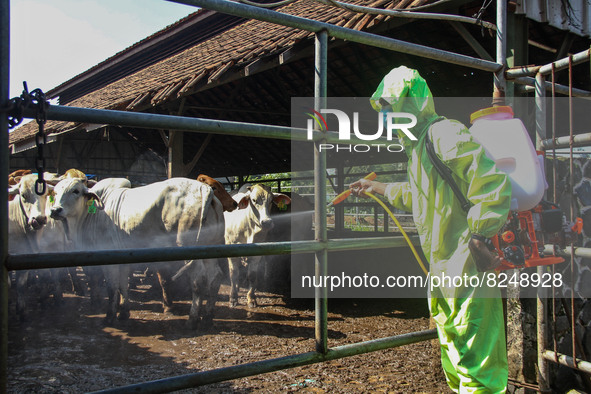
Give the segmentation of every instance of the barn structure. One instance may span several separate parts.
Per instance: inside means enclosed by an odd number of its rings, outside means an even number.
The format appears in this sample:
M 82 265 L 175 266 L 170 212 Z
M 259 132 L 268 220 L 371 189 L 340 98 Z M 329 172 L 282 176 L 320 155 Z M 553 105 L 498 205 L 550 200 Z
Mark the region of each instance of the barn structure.
M 291 97 L 313 97 L 313 33 L 202 9 L 128 48 L 46 93 L 48 97 L 62 105 L 194 117 L 286 126 L 290 124 Z M 49 142 L 45 152 L 48 170 L 61 172 L 73 167 L 101 177 L 124 176 L 141 183 L 164 178 L 168 175 L 194 177 L 200 173 L 221 177 L 291 171 L 290 141 L 261 138 L 220 136 L 203 133 L 186 133 L 161 129 L 137 129 L 110 125 L 49 121 L 45 127 Z M 363 1 L 358 4 L 389 10 L 411 10 L 465 16 L 479 15 L 469 24 L 443 16 L 427 19 L 366 14 L 305 0 L 279 7 L 277 11 L 394 38 L 408 42 L 490 60 L 495 56 L 495 33 L 486 22 L 495 20 L 495 7 L 484 8 L 481 1 L 450 1 L 443 2 L 415 1 Z M 492 97 L 493 84 L 491 73 L 426 58 L 403 54 L 343 40 L 331 39 L 329 45 L 328 74 L 328 97 L 370 97 L 383 76 L 392 68 L 403 64 L 418 69 L 428 81 L 435 97 Z M 589 47 L 587 16 L 576 9 L 548 10 L 548 16 L 529 18 L 536 12 L 525 2 L 509 2 L 508 66 L 547 63 Z M 36 124 L 33 122 L 10 132 L 10 169 L 35 168 L 35 142 Z M 574 86 L 590 86 L 586 65 L 576 67 Z M 567 82 L 561 74 L 559 82 Z
M 63 106 L 91 108 L 283 126 L 289 126 L 291 118 L 291 97 L 314 97 L 315 65 L 315 34 L 308 31 L 206 9 L 202 9 L 130 47 L 48 92 L 47 96 Z M 494 24 L 498 22 L 496 10 L 488 1 L 362 0 L 351 3 L 400 13 L 387 15 L 362 12 L 332 1 L 299 0 L 274 5 L 274 11 L 394 39 L 420 46 L 454 52 L 494 63 L 506 61 L 514 78 L 494 89 L 492 69 L 468 67 L 430 53 L 397 52 L 349 40 L 330 38 L 328 42 L 327 97 L 369 97 L 383 76 L 392 68 L 403 65 L 418 69 L 427 79 L 435 97 L 493 97 L 533 96 L 531 75 L 536 73 L 527 66 L 548 64 L 574 53 L 583 53 L 588 61 L 590 8 L 585 1 L 507 1 L 506 51 L 500 59 Z M 290 139 L 274 139 L 268 134 L 258 137 L 192 132 L 160 128 L 117 126 L 115 122 L 95 123 L 49 120 L 44 127 L 49 142 L 44 150 L 46 170 L 60 173 L 74 167 L 99 177 L 128 177 L 135 184 L 147 183 L 173 176 L 196 177 L 200 172 L 219 178 L 243 180 L 253 174 L 284 173 L 292 171 L 292 145 Z M 9 133 L 10 170 L 36 167 L 36 124 L 31 122 Z M 588 97 L 591 86 L 587 62 L 574 62 L 571 82 L 565 74 L 556 74 L 557 94 L 568 94 L 567 84 L 578 87 L 571 93 Z M 355 163 L 339 161 L 328 155 L 328 165 L 341 173 Z M 310 149 L 309 160 L 304 160 L 312 169 L 314 160 Z M 523 108 L 525 118 L 533 116 L 531 109 Z M 557 136 L 567 135 L 567 129 L 558 129 Z M 460 118 L 467 123 L 467 113 Z M 396 160 L 405 161 L 401 154 Z M 525 372 L 517 371 L 522 379 Z

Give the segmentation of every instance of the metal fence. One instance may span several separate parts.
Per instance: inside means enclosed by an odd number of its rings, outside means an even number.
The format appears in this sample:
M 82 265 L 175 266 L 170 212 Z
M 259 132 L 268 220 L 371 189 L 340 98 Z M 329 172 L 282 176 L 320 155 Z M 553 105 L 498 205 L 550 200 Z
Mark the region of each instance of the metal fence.
M 0 391 L 7 391 L 7 373 L 8 296 L 6 279 L 8 270 L 103 264 L 108 260 L 111 264 L 237 256 L 262 255 L 288 253 L 315 253 L 317 275 L 325 275 L 327 271 L 327 255 L 329 251 L 370 248 L 383 248 L 404 245 L 404 239 L 397 237 L 328 240 L 326 226 L 326 189 L 317 186 L 315 196 L 315 241 L 308 241 L 157 249 L 153 250 L 137 249 L 88 253 L 54 253 L 39 255 L 7 255 L 7 195 L 2 193 L 0 207 L 0 248 L 2 255 L 2 276 L 0 281 L 1 313 L 0 364 Z M 497 61 L 489 61 L 409 43 L 368 33 L 225 0 L 172 0 L 177 2 L 242 17 L 256 19 L 308 31 L 315 34 L 315 70 L 315 94 L 317 106 L 321 106 L 327 91 L 327 56 L 329 36 L 368 45 L 495 73 L 495 88 L 502 91 L 505 85 L 506 1 L 497 0 Z M 107 392 L 166 392 L 359 354 L 436 338 L 435 330 L 411 333 L 333 348 L 329 347 L 327 336 L 327 290 L 317 289 L 315 306 L 316 310 L 315 329 L 316 349 L 311 352 L 164 379 L 110 390 Z M 286 127 L 106 110 L 80 108 L 52 105 L 47 110 L 47 118 L 51 120 L 111 124 L 140 128 L 155 128 L 193 132 L 299 140 L 306 141 L 306 130 L 296 130 Z M 0 0 L 0 109 L 6 109 L 8 101 L 9 17 L 9 0 Z M 319 151 L 318 143 L 338 141 L 335 133 L 316 132 L 314 140 L 314 173 L 315 185 L 326 185 L 326 152 Z M 7 190 L 8 158 L 8 121 L 4 110 L 0 122 L 0 175 L 0 189 Z M 536 69 L 536 93 L 542 98 L 545 87 L 542 73 L 548 66 Z M 507 74 L 523 83 L 532 83 L 527 77 L 533 72 L 510 70 Z M 548 357 L 543 344 L 540 353 L 540 368 L 541 372 Z M 578 61 L 588 61 L 589 51 L 574 56 Z M 546 316 L 542 297 L 539 301 L 541 316 Z M 25 111 L 25 117 L 35 117 L 34 110 Z M 557 62 L 555 69 L 562 67 L 562 62 Z M 562 357 L 564 363 L 570 363 L 567 357 Z M 574 254 L 582 251 L 572 248 Z M 539 319 L 541 325 L 545 319 Z
M 575 203 L 573 198 L 575 194 L 574 159 L 574 146 L 591 146 L 591 142 L 586 134 L 575 136 L 573 129 L 573 104 L 572 99 L 574 95 L 572 83 L 573 71 L 573 64 L 590 61 L 591 49 L 554 63 L 537 68 L 524 68 L 520 73 L 535 74 L 536 124 L 537 148 L 545 150 L 547 155 L 552 154 L 553 178 L 553 199 L 557 200 L 556 149 L 568 147 L 569 151 L 569 172 L 568 176 L 570 184 L 568 192 L 571 197 L 570 220 L 574 221 L 575 209 Z M 537 339 L 539 376 L 538 380 L 539 390 L 543 392 L 550 392 L 550 362 L 569 367 L 580 373 L 583 384 L 587 391 L 591 390 L 591 381 L 587 374 L 591 373 L 591 369 L 582 346 L 582 341 L 577 332 L 576 298 L 573 284 L 570 293 L 570 300 L 562 298 L 558 301 L 553 287 L 550 295 L 547 290 L 540 288 L 537 303 Z M 567 69 L 569 82 L 567 87 L 569 100 L 568 111 L 568 123 L 569 137 L 556 138 L 556 105 L 554 100 L 556 92 L 556 72 Z M 570 325 L 572 356 L 559 353 L 557 349 L 556 314 L 556 303 L 561 302 Z M 569 248 L 558 253 L 565 257 L 570 264 L 570 273 L 572 284 L 575 270 L 575 257 L 588 257 L 590 250 L 586 248 L 577 248 L 572 241 Z M 551 109 L 546 108 L 546 92 L 548 75 L 551 79 L 550 85 L 551 91 Z M 549 330 L 552 323 L 553 349 L 549 351 Z M 552 116 L 550 127 L 546 123 L 546 115 L 549 111 Z M 551 128 L 552 138 L 546 138 L 547 128 Z M 543 274 L 543 268 L 538 266 L 538 273 Z M 552 309 L 548 305 L 548 300 L 552 300 Z

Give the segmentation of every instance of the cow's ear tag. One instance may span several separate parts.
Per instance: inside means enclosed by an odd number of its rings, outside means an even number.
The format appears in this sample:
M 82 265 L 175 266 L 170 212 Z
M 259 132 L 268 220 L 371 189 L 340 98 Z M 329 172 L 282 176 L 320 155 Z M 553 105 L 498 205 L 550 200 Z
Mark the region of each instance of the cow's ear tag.
M 51 194 L 49 196 L 49 202 L 52 206 L 54 204 L 55 200 L 54 196 L 55 195 Z
M 280 200 L 277 204 L 277 206 L 280 211 L 284 211 L 287 210 L 287 205 L 284 200 Z
M 97 208 L 95 204 L 95 200 L 93 199 L 89 199 L 91 200 L 87 201 L 88 209 L 88 213 L 93 214 L 97 212 Z

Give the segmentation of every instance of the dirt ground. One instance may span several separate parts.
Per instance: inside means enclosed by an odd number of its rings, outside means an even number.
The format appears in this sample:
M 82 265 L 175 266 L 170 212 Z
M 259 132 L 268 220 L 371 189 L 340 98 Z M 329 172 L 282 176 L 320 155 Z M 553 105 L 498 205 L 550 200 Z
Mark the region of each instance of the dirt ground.
M 260 293 L 258 308 L 252 310 L 245 306 L 245 294 L 241 292 L 240 306 L 232 309 L 228 307 L 229 286 L 223 284 L 219 297 L 213 329 L 195 332 L 185 326 L 189 309 L 189 300 L 176 302 L 174 314 L 163 314 L 154 278 L 149 276 L 132 285 L 131 297 L 132 303 L 131 320 L 116 322 L 112 328 L 103 325 L 104 311 L 91 307 L 89 298 L 66 293 L 62 305 L 56 306 L 51 299 L 43 305 L 32 303 L 24 322 L 18 322 L 12 305 L 9 327 L 9 393 L 75 393 L 99 390 L 206 370 L 312 351 L 314 347 L 314 319 L 313 300 L 286 301 L 278 294 Z M 440 365 L 438 347 L 430 341 L 388 350 L 214 384 L 184 391 L 197 393 L 310 392 L 346 393 L 359 392 L 449 392 Z M 329 347 L 385 337 L 429 328 L 426 300 L 342 299 L 329 301 Z

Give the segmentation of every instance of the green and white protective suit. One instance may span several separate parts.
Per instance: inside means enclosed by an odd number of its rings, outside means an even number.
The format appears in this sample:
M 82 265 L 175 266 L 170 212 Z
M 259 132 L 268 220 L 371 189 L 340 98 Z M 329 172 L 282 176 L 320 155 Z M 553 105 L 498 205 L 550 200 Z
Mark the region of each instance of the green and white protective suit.
M 378 111 L 406 112 L 414 114 L 419 122 L 411 130 L 418 140 L 413 141 L 399 131 L 402 143 L 408 156 L 408 182 L 392 183 L 386 187 L 385 195 L 394 207 L 413 213 L 423 252 L 430 264 L 430 276 L 486 275 L 478 272 L 468 246 L 473 233 L 489 238 L 497 233 L 508 217 L 511 197 L 511 185 L 509 180 L 486 155 L 481 145 L 474 140 L 466 127 L 460 122 L 447 119 L 433 123 L 438 118 L 431 93 L 426 82 L 417 71 L 402 66 L 391 71 L 382 81 L 371 99 L 372 106 Z M 435 288 L 431 293 L 429 303 L 431 315 L 436 323 L 441 349 L 442 364 L 449 385 L 454 391 L 463 393 L 482 392 L 505 392 L 508 374 L 502 302 L 498 288 L 461 288 L 453 287 Z M 453 177 L 464 195 L 473 205 L 466 214 L 452 190 L 436 171 L 426 153 L 425 139 L 429 132 L 437 155 L 453 173 Z

